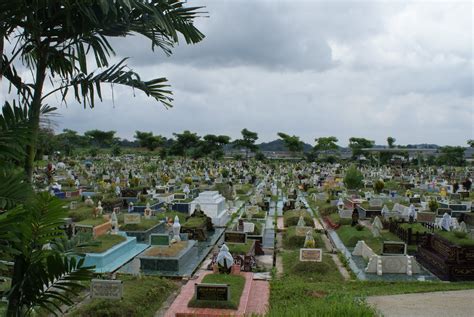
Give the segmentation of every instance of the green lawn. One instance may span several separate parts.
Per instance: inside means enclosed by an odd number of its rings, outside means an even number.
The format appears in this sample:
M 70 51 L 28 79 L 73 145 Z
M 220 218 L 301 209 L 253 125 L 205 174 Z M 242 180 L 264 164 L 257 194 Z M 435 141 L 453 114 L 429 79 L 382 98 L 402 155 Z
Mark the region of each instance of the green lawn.
M 118 275 L 117 279 L 124 281 L 124 295 L 122 300 L 112 300 L 98 299 L 90 300 L 72 312 L 69 316 L 94 317 L 127 316 L 137 316 L 150 317 L 155 315 L 156 311 L 160 309 L 163 303 L 173 291 L 177 289 L 176 284 L 169 280 L 154 276 L 147 276 L 137 277 L 129 275 Z
M 119 218 L 120 227 L 120 231 L 145 231 L 155 226 L 159 223 L 160 223 L 160 220 L 156 219 L 146 219 L 143 217 L 141 217 L 141 222 L 136 224 L 123 224 L 123 220 L 121 223 Z
M 102 224 L 108 222 L 108 220 L 106 220 L 101 216 L 96 217 L 98 218 L 90 218 L 82 220 L 76 223 L 76 224 L 80 225 L 97 226 Z
M 271 280 L 270 309 L 267 316 L 301 316 L 305 317 L 320 316 L 358 316 L 362 317 L 371 316 L 377 316 L 377 312 L 366 304 L 365 297 L 373 295 L 385 295 L 469 289 L 474 289 L 474 282 L 451 283 L 439 282 L 399 282 L 351 281 L 344 281 L 338 273 L 337 268 L 328 255 L 323 254 L 323 263 L 299 264 L 297 250 L 289 252 L 282 252 L 284 276 Z M 314 266 L 310 264 L 324 264 Z
M 190 217 L 183 225 L 182 223 L 182 227 L 189 228 L 195 228 L 203 226 L 206 222 L 206 217 Z
M 102 253 L 116 245 L 125 241 L 126 239 L 125 237 L 118 235 L 105 234 L 100 236 L 96 239 L 93 241 L 94 245 L 78 248 L 77 249 L 78 252 L 85 253 Z
M 242 254 L 244 255 L 248 253 L 252 247 L 254 243 L 254 240 L 248 239 L 246 244 L 232 243 L 226 243 L 227 247 L 229 248 L 229 252 L 232 254 Z
M 469 238 L 469 237 L 464 238 L 460 238 L 456 237 L 455 232 L 450 232 L 439 230 L 435 233 L 445 238 L 454 244 L 456 244 L 462 246 L 474 246 L 474 240 Z
M 339 237 L 345 245 L 347 247 L 355 247 L 356 243 L 360 240 L 364 240 L 372 249 L 375 253 L 380 254 L 382 250 L 382 241 L 401 241 L 397 236 L 391 233 L 387 230 L 381 230 L 381 237 L 377 238 L 374 238 L 371 231 L 367 228 L 364 227 L 363 230 L 359 231 L 356 228 L 349 225 L 343 225 L 336 231 Z
M 200 307 L 217 308 L 238 309 L 242 292 L 245 285 L 245 279 L 242 275 L 224 274 L 210 274 L 203 277 L 202 283 L 226 284 L 230 285 L 230 297 L 231 297 L 229 302 L 207 301 L 197 301 L 193 299 L 189 302 L 188 307 Z

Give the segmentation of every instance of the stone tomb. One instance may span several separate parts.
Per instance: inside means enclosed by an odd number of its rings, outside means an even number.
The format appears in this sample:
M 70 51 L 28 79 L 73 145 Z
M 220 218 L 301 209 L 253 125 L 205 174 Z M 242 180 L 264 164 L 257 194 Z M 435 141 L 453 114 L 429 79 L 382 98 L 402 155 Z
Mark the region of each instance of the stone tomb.
M 217 191 L 207 191 L 200 193 L 198 197 L 192 201 L 190 210 L 194 212 L 196 205 L 200 205 L 201 210 L 209 217 L 212 219 L 213 225 L 220 227 L 224 226 L 231 217 L 227 211 L 225 203 L 225 198 Z

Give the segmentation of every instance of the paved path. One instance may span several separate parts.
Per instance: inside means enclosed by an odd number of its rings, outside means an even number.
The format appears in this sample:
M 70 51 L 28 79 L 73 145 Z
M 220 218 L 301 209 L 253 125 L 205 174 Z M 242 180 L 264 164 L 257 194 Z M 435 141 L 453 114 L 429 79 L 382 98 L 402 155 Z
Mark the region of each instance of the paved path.
M 460 291 L 439 292 L 383 296 L 378 296 L 368 297 L 367 302 L 375 306 L 380 313 L 385 317 L 404 317 L 408 316 L 419 317 L 470 317 L 474 316 L 474 290 L 464 290 Z

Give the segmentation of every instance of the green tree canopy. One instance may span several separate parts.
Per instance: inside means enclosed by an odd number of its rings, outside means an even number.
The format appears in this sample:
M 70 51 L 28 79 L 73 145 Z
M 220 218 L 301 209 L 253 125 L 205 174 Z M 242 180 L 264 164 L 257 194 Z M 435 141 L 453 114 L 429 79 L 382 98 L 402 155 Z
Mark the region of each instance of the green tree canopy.
M 295 135 L 291 136 L 282 132 L 278 132 L 277 134 L 282 140 L 285 145 L 285 146 L 289 151 L 294 153 L 298 152 L 302 152 L 304 147 L 304 143 L 301 141 L 299 137 Z
M 249 151 L 251 152 L 255 152 L 258 150 L 258 146 L 255 143 L 258 138 L 258 134 L 249 130 L 245 128 L 241 131 L 242 137 L 242 139 L 238 139 L 234 140 L 233 145 L 235 147 L 240 148 L 244 148 L 246 151 L 246 158 L 248 158 Z
M 186 156 L 187 154 L 191 154 L 196 151 L 196 148 L 199 147 L 201 137 L 196 134 L 198 133 L 193 133 L 186 129 L 183 133 L 173 133 L 176 139 L 173 144 L 171 150 L 174 155 L 181 155 Z
M 362 154 L 362 149 L 365 148 L 371 148 L 373 147 L 375 143 L 374 141 L 363 138 L 351 137 L 349 140 L 349 147 L 351 148 L 352 152 L 352 156 L 355 157 L 361 154 Z
M 333 136 L 328 136 L 330 137 L 324 137 L 316 138 L 315 141 L 316 143 L 313 149 L 316 152 L 334 151 L 339 149 L 337 148 L 339 148 L 337 144 L 338 140 L 337 138 Z
M 103 131 L 95 129 L 96 130 L 90 130 L 85 132 L 84 134 L 88 139 L 91 145 L 101 147 L 109 147 L 114 143 L 115 137 L 115 131 Z
M 141 147 L 144 147 L 151 151 L 152 151 L 163 144 L 164 143 L 164 139 L 160 136 L 156 136 L 151 132 L 146 132 L 136 131 L 134 138 L 138 141 Z
M 465 148 L 458 146 L 444 146 L 439 149 L 440 154 L 436 160 L 439 165 L 460 166 L 466 165 L 465 164 L 465 160 L 464 156 Z
M 394 148 L 394 145 L 396 141 L 396 139 L 392 137 L 388 137 L 387 139 L 387 143 L 389 148 Z
M 361 188 L 363 185 L 363 176 L 361 172 L 354 166 L 350 166 L 347 170 L 343 181 L 346 187 L 346 188 L 351 190 Z

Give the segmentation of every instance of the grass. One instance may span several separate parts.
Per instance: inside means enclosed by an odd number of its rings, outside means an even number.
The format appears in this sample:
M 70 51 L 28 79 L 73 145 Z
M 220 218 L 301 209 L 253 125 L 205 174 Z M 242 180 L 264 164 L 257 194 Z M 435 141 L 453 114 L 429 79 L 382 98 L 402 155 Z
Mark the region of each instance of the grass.
M 364 240 L 372 249 L 376 254 L 380 254 L 382 250 L 382 241 L 401 241 L 397 236 L 391 233 L 387 230 L 382 230 L 380 238 L 374 238 L 371 231 L 367 228 L 364 227 L 363 230 L 359 231 L 356 228 L 349 225 L 344 225 L 337 229 L 337 233 L 344 244 L 348 247 L 355 247 L 356 243 L 360 240 Z
M 408 223 L 404 223 L 400 225 L 400 227 L 406 230 L 411 227 L 413 235 L 414 234 L 418 232 L 419 234 L 423 233 L 430 231 L 420 223 L 411 223 L 413 224 Z
M 104 252 L 108 250 L 114 246 L 125 241 L 126 239 L 125 237 L 118 235 L 110 235 L 106 234 L 100 236 L 94 240 L 97 244 L 98 245 L 94 245 L 78 248 L 78 250 L 76 251 L 83 253 L 100 253 Z
M 154 316 L 157 310 L 159 310 L 164 302 L 173 291 L 177 289 L 177 285 L 169 280 L 154 276 L 137 277 L 129 275 L 119 275 L 116 277 L 124 282 L 123 293 L 123 300 L 112 300 L 98 299 L 90 300 L 75 310 L 71 312 L 71 316 L 92 317 L 129 316 L 144 316 L 142 317 Z
M 283 237 L 283 245 L 285 249 L 292 249 L 301 248 L 304 246 L 305 236 L 297 236 L 295 230 L 296 232 L 296 227 L 290 227 L 284 232 Z M 320 248 L 324 247 L 324 243 L 323 243 L 319 234 L 317 233 L 313 233 L 313 237 L 315 241 L 316 245 L 316 248 Z
M 181 242 L 174 243 L 169 246 L 154 246 L 148 249 L 144 254 L 146 256 L 171 256 L 171 257 L 175 256 L 187 246 L 187 241 L 179 241 Z
M 173 211 L 168 211 L 164 212 L 158 212 L 156 213 L 156 217 L 160 220 L 164 219 L 165 216 L 168 220 L 170 218 L 174 220 L 175 216 L 177 215 L 181 224 L 183 224 L 187 215 L 181 212 Z
M 239 195 L 246 195 L 249 191 L 253 189 L 253 185 L 249 184 L 242 184 L 240 189 L 236 190 L 236 194 Z
M 310 214 L 305 210 L 288 210 L 290 211 L 286 211 L 283 215 L 284 219 L 284 225 L 285 227 L 296 226 L 299 220 L 299 216 L 303 216 L 305 223 L 306 226 L 309 226 L 314 227 L 314 223 L 312 218 Z
M 207 218 L 205 217 L 190 217 L 182 226 L 182 227 L 189 228 L 198 228 L 204 226 L 207 220 Z
M 251 214 L 252 219 L 264 219 L 266 217 L 267 213 L 267 212 L 262 210 L 257 213 L 253 214 Z M 242 216 L 242 218 L 247 219 L 248 216 L 246 212 L 244 212 Z
M 234 310 L 238 309 L 242 292 L 245 285 L 245 278 L 240 275 L 214 274 L 210 274 L 203 277 L 202 283 L 228 284 L 230 289 L 230 301 L 226 302 L 214 301 L 200 301 L 192 299 L 188 304 L 189 307 L 202 307 L 213 308 L 234 309 Z
M 246 255 L 251 249 L 254 243 L 254 240 L 248 239 L 246 244 L 230 243 L 226 243 L 227 247 L 229 248 L 229 252 L 232 254 Z
M 377 312 L 371 307 L 366 304 L 365 297 L 375 295 L 387 295 L 455 290 L 468 289 L 474 289 L 474 282 L 449 283 L 441 282 L 396 282 L 343 280 L 329 255 L 323 253 L 323 261 L 326 265 L 312 267 L 298 264 L 298 251 L 281 252 L 284 275 L 280 278 L 276 278 L 271 281 L 270 308 L 267 316 L 301 316 L 305 317 L 316 316 L 378 316 Z
M 132 224 L 123 224 L 123 220 L 121 222 L 119 217 L 119 221 L 120 225 L 120 230 L 125 231 L 145 231 L 155 226 L 160 223 L 160 220 L 156 219 L 146 219 L 143 217 L 141 217 L 141 221 L 140 223 Z M 123 219 L 123 215 L 122 218 Z
M 454 232 L 450 231 L 450 232 L 440 230 L 435 232 L 437 234 L 448 240 L 452 243 L 461 246 L 471 247 L 474 246 L 474 240 L 469 238 L 469 237 L 464 238 L 460 238 L 456 237 Z
M 76 223 L 76 224 L 81 225 L 97 226 L 102 224 L 108 222 L 108 220 L 106 220 L 101 216 L 96 217 L 98 218 L 90 218 L 82 220 Z

